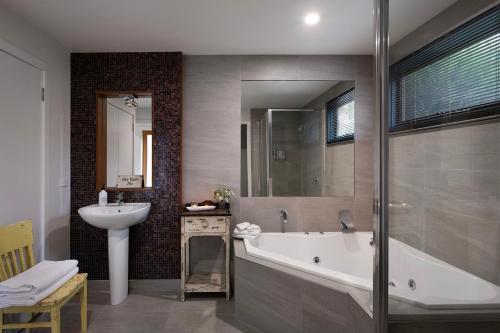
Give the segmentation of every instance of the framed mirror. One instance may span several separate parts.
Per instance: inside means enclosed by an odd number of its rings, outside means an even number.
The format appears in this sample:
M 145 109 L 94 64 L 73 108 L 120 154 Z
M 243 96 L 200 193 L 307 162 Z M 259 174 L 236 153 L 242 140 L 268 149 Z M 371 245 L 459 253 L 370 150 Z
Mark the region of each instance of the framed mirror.
M 241 196 L 266 197 L 311 197 L 334 196 L 354 196 L 355 101 L 355 81 L 242 81 L 241 121 Z
M 138 189 L 151 189 L 153 185 L 153 154 L 154 146 L 153 127 L 152 96 L 151 92 L 127 91 L 118 92 L 97 92 L 97 149 L 96 188 L 109 190 Z

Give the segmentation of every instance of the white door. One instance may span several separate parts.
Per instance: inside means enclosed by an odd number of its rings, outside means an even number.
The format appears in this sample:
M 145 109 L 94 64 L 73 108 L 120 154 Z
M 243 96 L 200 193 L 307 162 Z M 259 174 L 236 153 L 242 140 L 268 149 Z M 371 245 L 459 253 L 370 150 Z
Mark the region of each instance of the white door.
M 116 187 L 117 183 L 117 176 L 122 175 L 133 175 L 134 157 L 134 109 L 127 110 L 123 109 L 108 101 L 106 108 L 107 118 L 107 179 L 107 187 Z M 114 103 L 118 104 L 114 98 Z M 123 103 L 120 99 L 117 101 Z
M 134 117 L 130 113 L 126 112 L 119 112 L 119 162 L 118 175 L 133 175 L 134 151 Z
M 43 164 L 43 104 L 41 98 L 41 89 L 43 85 L 43 71 L 7 53 L 0 49 L 0 174 L 1 178 L 0 187 L 0 225 L 4 225 L 27 219 L 33 220 L 35 239 L 35 249 L 37 258 L 42 258 L 44 245 L 43 190 L 44 169 Z

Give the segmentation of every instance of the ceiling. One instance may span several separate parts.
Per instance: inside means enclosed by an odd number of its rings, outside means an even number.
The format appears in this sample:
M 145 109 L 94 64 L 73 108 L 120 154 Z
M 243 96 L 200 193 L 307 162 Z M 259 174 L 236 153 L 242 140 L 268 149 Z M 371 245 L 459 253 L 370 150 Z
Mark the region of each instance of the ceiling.
M 373 0 L 180 0 L 1 0 L 2 5 L 21 16 L 74 52 L 165 51 L 180 51 L 186 54 L 371 54 L 373 45 Z M 390 0 L 390 14 L 391 41 L 396 42 L 457 0 Z M 322 19 L 316 26 L 305 26 L 303 19 L 308 12 L 317 12 Z
M 242 81 L 242 108 L 243 112 L 249 112 L 250 109 L 257 108 L 301 108 L 338 83 L 340 81 Z

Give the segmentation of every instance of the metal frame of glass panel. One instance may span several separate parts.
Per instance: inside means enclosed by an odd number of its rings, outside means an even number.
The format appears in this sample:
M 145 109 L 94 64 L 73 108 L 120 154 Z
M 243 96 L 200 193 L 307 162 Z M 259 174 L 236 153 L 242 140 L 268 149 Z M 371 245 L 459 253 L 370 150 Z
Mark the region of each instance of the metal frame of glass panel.
M 389 78 L 389 32 L 388 28 L 389 0 L 374 0 L 374 17 L 375 27 L 374 31 L 375 49 L 374 55 L 375 65 L 375 72 L 376 126 L 376 141 L 374 159 L 375 176 L 374 183 L 374 241 L 375 247 L 373 289 L 373 313 L 375 333 L 384 333 L 388 331 L 388 223 L 388 141 L 389 119 L 389 92 L 388 88 Z

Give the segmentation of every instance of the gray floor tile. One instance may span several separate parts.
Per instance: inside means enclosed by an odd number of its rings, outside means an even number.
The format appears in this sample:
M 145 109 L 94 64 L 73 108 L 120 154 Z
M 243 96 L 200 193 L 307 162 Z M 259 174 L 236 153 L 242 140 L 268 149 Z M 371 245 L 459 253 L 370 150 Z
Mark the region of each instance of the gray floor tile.
M 178 293 L 174 290 L 163 290 L 154 285 L 150 288 L 145 282 L 140 288 L 131 289 L 129 295 L 121 304 L 113 306 L 109 304 L 109 291 L 106 283 L 89 281 L 88 302 L 88 333 L 167 333 L 255 333 L 259 331 L 242 323 L 234 318 L 234 300 L 227 301 L 223 298 L 218 298 L 209 294 L 192 296 L 185 302 L 178 301 Z M 61 311 L 61 332 L 66 333 L 80 333 L 80 306 L 77 298 L 64 306 Z M 50 332 L 46 329 L 38 329 L 31 332 L 38 333 Z

